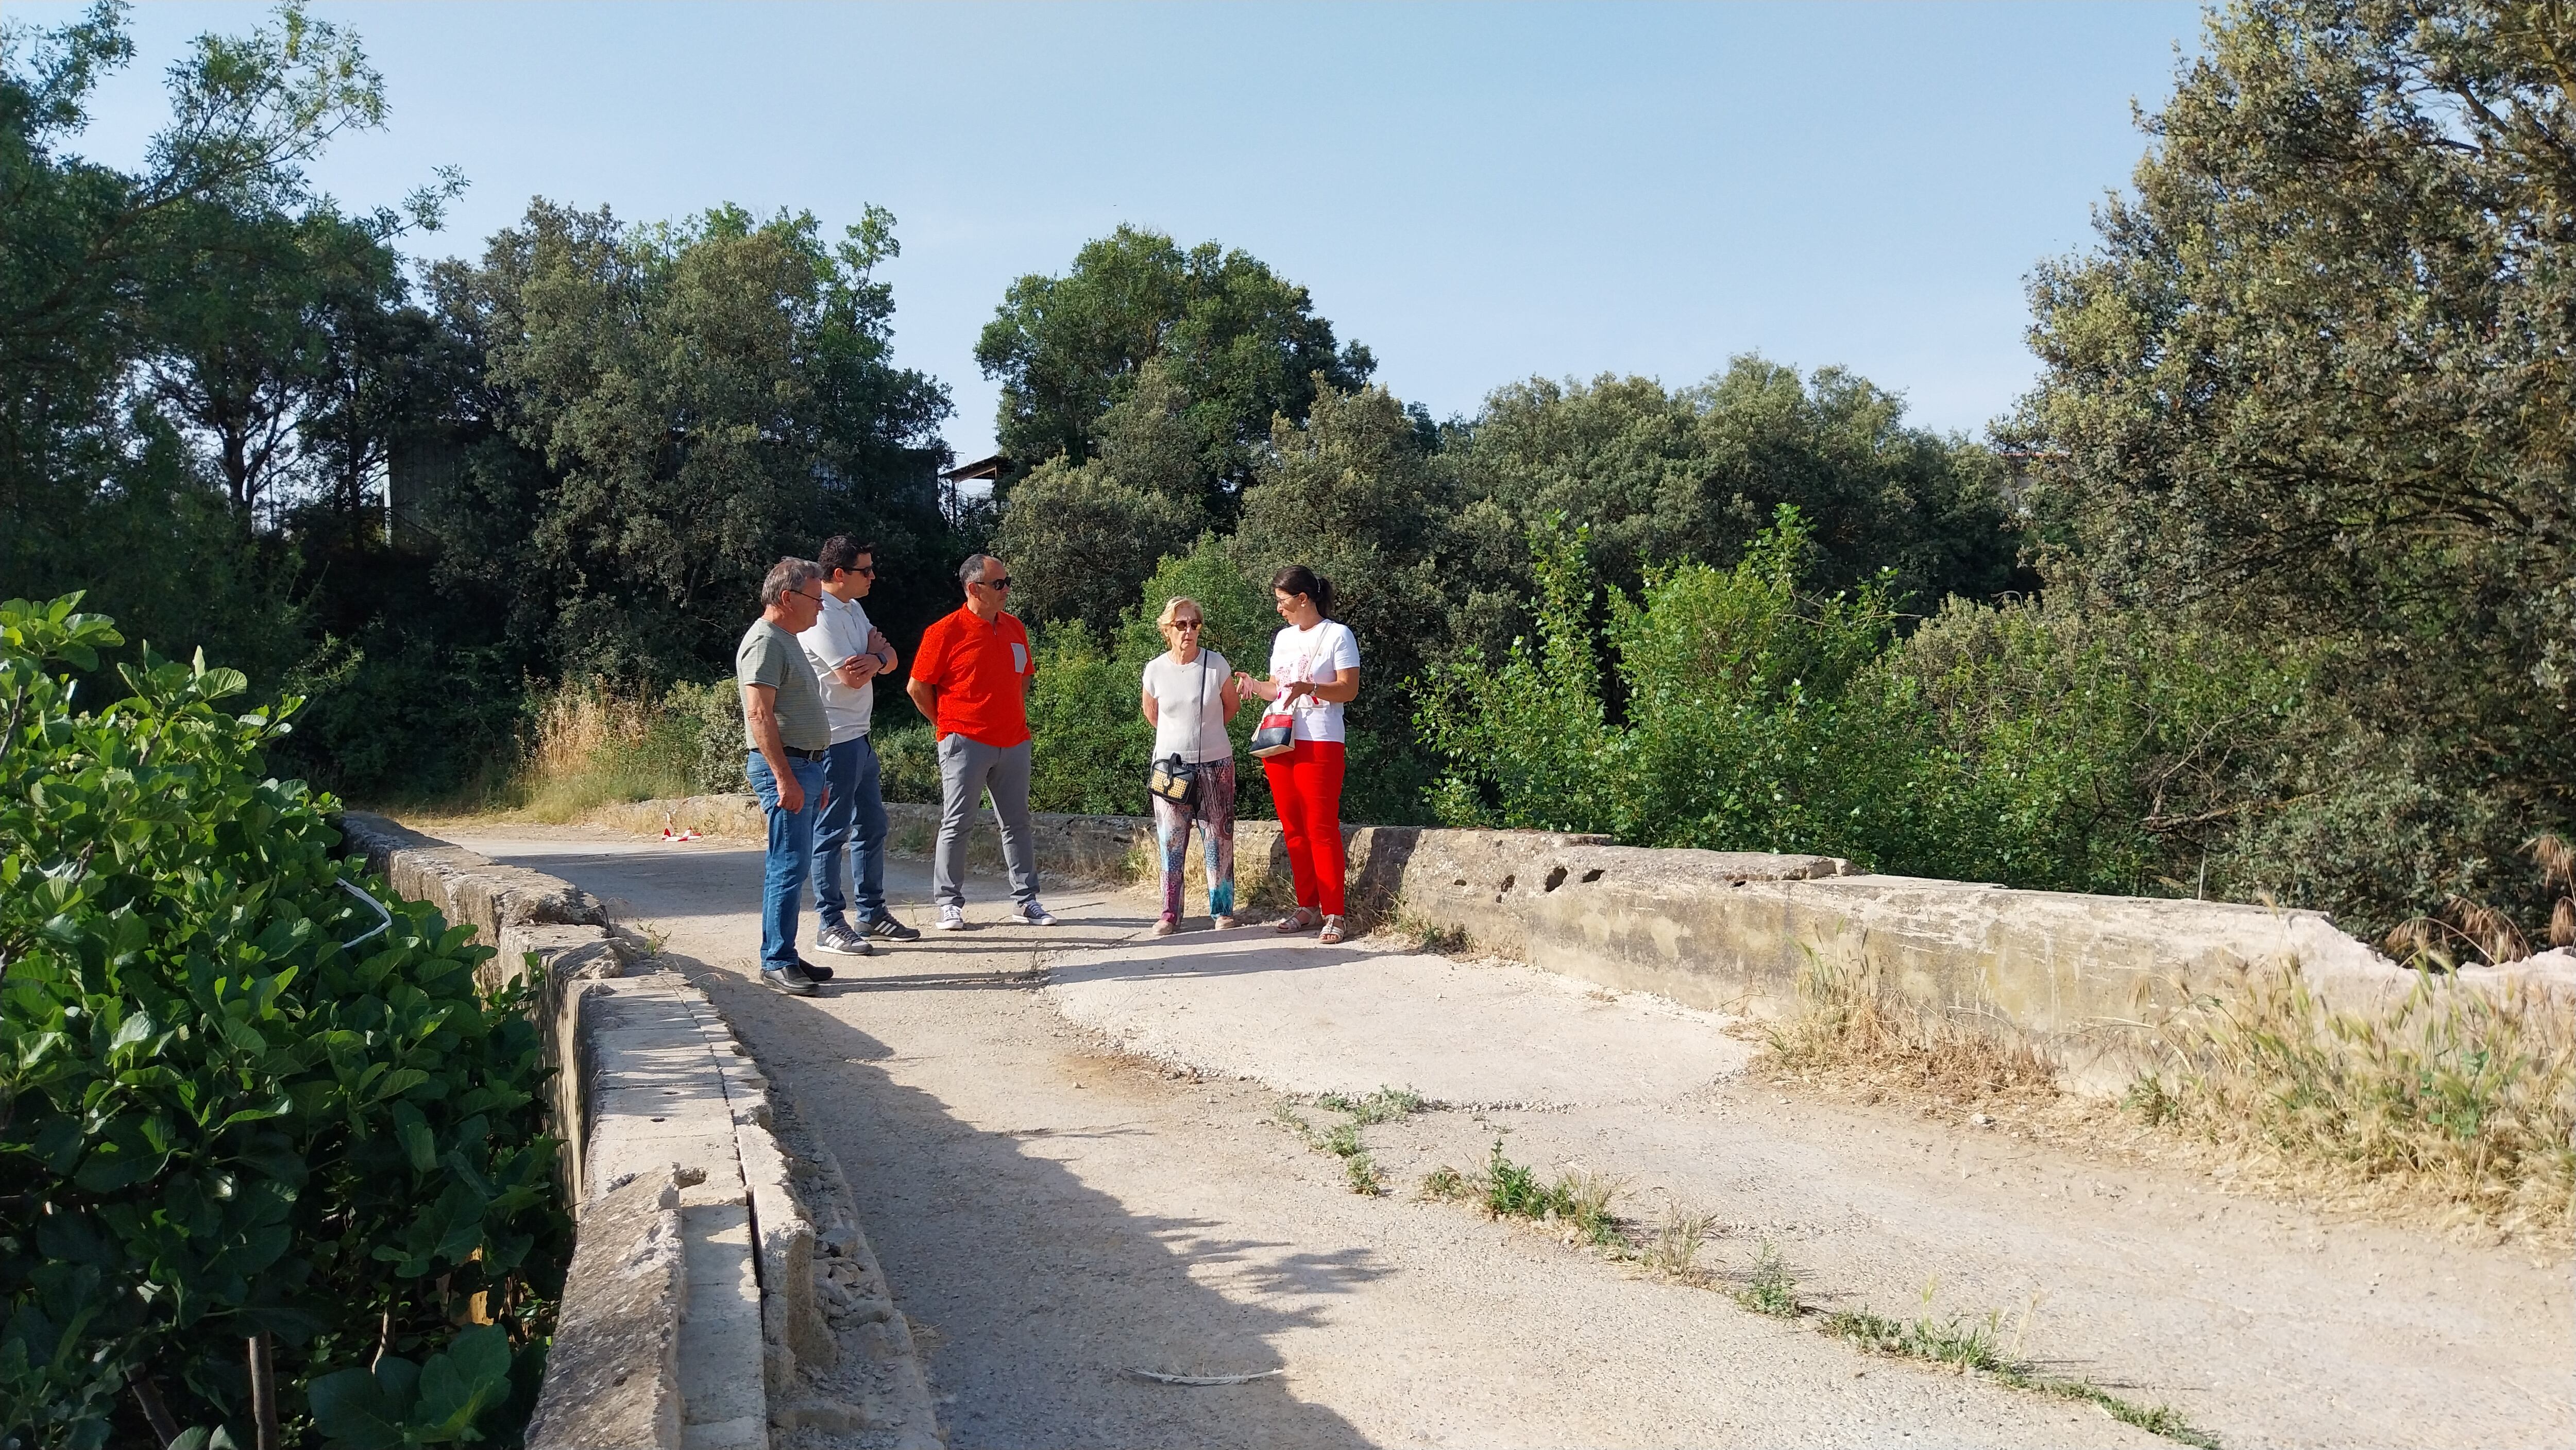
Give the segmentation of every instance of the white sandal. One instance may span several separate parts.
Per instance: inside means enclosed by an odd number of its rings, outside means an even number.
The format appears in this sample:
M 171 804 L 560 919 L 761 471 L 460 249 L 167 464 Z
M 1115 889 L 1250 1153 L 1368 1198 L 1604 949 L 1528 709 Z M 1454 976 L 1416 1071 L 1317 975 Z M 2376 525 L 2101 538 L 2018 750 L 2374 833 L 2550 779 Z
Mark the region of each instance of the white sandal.
M 1305 907 L 1300 906 L 1274 924 L 1274 931 L 1283 934 L 1290 934 L 1310 929 L 1317 925 L 1317 917 Z
M 1342 917 L 1337 915 L 1325 915 L 1322 921 L 1322 928 L 1317 941 L 1322 944 L 1335 944 L 1344 940 L 1344 927 Z

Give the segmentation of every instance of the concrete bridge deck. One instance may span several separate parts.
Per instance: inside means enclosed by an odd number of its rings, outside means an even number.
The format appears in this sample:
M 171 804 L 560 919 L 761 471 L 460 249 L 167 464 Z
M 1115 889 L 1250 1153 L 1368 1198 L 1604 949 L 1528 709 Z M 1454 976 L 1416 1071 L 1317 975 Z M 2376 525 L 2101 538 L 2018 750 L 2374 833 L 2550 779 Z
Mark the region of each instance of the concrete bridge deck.
M 978 887 L 975 931 L 830 961 L 841 974 L 819 999 L 786 999 L 753 985 L 759 852 L 737 841 L 677 845 L 590 830 L 443 830 L 443 838 L 583 885 L 698 977 L 844 1165 L 901 1308 L 936 1337 L 932 1364 L 952 1445 L 2164 1445 L 2090 1407 L 1858 1354 L 1809 1330 L 1748 1314 L 1719 1295 L 1635 1276 L 1581 1249 L 1410 1194 L 1432 1166 L 1473 1167 L 1499 1136 L 1515 1161 L 1624 1178 L 1621 1212 L 1650 1220 L 1668 1198 L 1717 1216 L 1706 1264 L 1731 1272 L 1776 1243 L 1811 1301 L 1896 1315 L 2004 1312 L 2007 1339 L 2033 1303 L 2020 1351 L 2140 1402 L 2168 1401 L 2230 1445 L 2553 1445 L 2576 1441 L 2566 1264 L 2221 1194 L 2202 1176 L 1872 1109 L 1790 1098 L 1742 1078 L 1746 1046 L 1718 1018 L 1516 967 L 1239 933 L 1150 938 L 1142 899 L 1104 891 L 1051 893 L 1060 929 L 1003 928 L 999 890 Z M 1396 1194 L 1367 1199 L 1272 1117 L 1282 1092 L 1364 1091 L 1385 1083 L 1460 1105 L 1365 1130 Z M 898 858 L 890 887 L 906 919 L 926 919 L 924 867 Z M 1178 1388 L 1138 1372 L 1273 1375 L 1234 1385 Z

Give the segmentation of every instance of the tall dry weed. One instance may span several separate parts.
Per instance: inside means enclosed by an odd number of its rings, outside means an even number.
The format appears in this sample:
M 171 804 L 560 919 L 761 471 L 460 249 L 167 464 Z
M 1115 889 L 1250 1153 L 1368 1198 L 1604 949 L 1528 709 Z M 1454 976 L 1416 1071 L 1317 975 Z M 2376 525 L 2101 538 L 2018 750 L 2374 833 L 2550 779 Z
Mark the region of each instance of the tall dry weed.
M 1765 1026 L 1765 1067 L 1776 1075 L 1917 1095 L 1952 1104 L 1978 1103 L 2004 1097 L 2053 1099 L 2058 1093 L 2055 1068 L 2025 1042 L 1994 1036 L 1874 990 L 1859 973 L 1811 955 L 1797 982 L 1803 1011 L 1795 1018 Z
M 2175 1066 L 2140 1080 L 2130 1100 L 2152 1120 L 2180 1127 L 2212 1143 L 2247 1152 L 2272 1179 L 2430 1200 L 2499 1227 L 2563 1237 L 2576 1191 L 2576 1013 L 2564 997 L 2515 985 L 2491 989 L 2428 973 L 2401 999 L 2375 1011 L 2338 1011 L 2321 1004 L 2294 964 L 2251 975 L 2232 993 L 2204 998 L 2162 1028 Z
M 498 803 L 509 812 L 541 820 L 569 821 L 606 804 L 743 789 L 740 717 L 730 682 L 674 685 L 657 700 L 626 696 L 589 683 L 569 682 L 534 704 L 519 766 Z

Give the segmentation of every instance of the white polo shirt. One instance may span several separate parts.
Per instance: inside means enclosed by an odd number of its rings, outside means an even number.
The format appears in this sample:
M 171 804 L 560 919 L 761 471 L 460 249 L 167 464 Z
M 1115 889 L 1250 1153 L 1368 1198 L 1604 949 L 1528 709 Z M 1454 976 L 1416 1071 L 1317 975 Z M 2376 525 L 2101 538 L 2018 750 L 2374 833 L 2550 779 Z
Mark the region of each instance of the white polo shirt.
M 858 600 L 843 602 L 827 592 L 821 594 L 816 624 L 796 637 L 813 665 L 833 745 L 870 734 L 874 693 L 874 679 L 854 689 L 842 682 L 836 672 L 838 666 L 867 651 L 872 624 Z

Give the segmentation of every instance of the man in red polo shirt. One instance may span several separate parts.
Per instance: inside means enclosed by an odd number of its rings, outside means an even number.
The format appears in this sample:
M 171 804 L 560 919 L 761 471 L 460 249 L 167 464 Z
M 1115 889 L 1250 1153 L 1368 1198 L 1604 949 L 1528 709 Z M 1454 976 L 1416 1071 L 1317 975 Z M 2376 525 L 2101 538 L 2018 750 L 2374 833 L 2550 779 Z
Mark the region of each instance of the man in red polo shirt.
M 1025 699 L 1033 677 L 1033 659 L 1025 627 L 1004 609 L 1011 581 L 1004 562 L 980 553 L 967 557 L 958 573 L 966 594 L 965 606 L 931 624 L 917 647 L 907 690 L 916 707 L 934 722 L 943 788 L 943 810 L 934 858 L 933 884 L 939 930 L 965 929 L 964 888 L 967 842 L 976 805 L 988 789 L 993 800 L 1015 904 L 1008 921 L 1049 927 L 1057 921 L 1037 900 L 1038 879 L 1028 803 L 1031 741 Z

